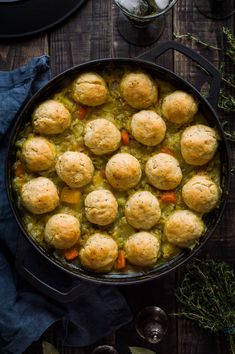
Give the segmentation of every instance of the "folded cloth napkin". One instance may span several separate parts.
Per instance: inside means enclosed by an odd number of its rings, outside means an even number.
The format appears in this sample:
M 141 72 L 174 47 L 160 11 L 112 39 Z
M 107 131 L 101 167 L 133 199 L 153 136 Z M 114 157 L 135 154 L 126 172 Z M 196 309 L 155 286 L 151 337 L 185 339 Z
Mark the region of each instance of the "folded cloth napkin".
M 19 110 L 30 97 L 47 82 L 50 76 L 49 59 L 46 55 L 33 59 L 25 66 L 10 72 L 0 72 L 0 133 L 1 137 L 0 146 L 0 354 L 20 354 L 34 341 L 38 339 L 47 328 L 55 322 L 61 320 L 58 329 L 58 343 L 63 345 L 83 347 L 92 343 L 113 332 L 131 320 L 131 314 L 125 300 L 116 287 L 95 285 L 87 287 L 88 291 L 84 293 L 84 281 L 80 281 L 82 292 L 77 300 L 67 304 L 61 304 L 48 297 L 45 297 L 15 272 L 15 263 L 14 259 L 16 252 L 18 239 L 24 237 L 16 223 L 8 203 L 5 187 L 4 174 L 4 165 L 9 134 L 9 128 Z

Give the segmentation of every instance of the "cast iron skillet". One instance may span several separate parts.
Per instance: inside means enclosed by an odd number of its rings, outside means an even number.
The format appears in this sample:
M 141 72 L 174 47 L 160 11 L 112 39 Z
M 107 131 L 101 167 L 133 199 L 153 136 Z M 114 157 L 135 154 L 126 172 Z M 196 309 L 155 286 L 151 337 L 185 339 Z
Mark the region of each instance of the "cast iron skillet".
M 204 58 L 190 49 L 182 45 L 175 42 L 166 42 L 136 59 L 124 58 L 116 58 L 96 60 L 85 63 L 72 68 L 64 72 L 53 79 L 30 100 L 19 115 L 11 133 L 6 164 L 6 171 L 7 191 L 10 204 L 18 224 L 26 238 L 35 248 L 39 252 L 51 263 L 63 270 L 73 277 L 105 284 L 125 284 L 138 283 L 160 277 L 181 265 L 187 261 L 199 251 L 213 233 L 222 216 L 227 199 L 229 189 L 230 171 L 230 166 L 228 145 L 219 119 L 215 112 L 214 108 L 217 103 L 220 85 L 220 75 L 216 68 Z M 12 186 L 12 181 L 14 177 L 13 164 L 16 159 L 16 149 L 15 144 L 18 134 L 23 128 L 25 123 L 31 119 L 32 112 L 36 105 L 46 99 L 63 85 L 70 82 L 76 75 L 82 71 L 95 71 L 105 67 L 117 67 L 121 65 L 128 65 L 135 69 L 135 67 L 145 70 L 155 77 L 170 82 L 178 89 L 184 90 L 194 95 L 200 103 L 200 109 L 203 113 L 212 127 L 216 127 L 221 137 L 219 148 L 221 163 L 221 178 L 222 194 L 220 206 L 204 217 L 207 226 L 207 230 L 197 246 L 192 250 L 185 250 L 173 259 L 153 269 L 144 270 L 137 273 L 124 275 L 116 274 L 100 274 L 92 273 L 81 268 L 78 269 L 60 262 L 32 240 L 24 227 L 17 201 L 17 196 Z M 203 67 L 211 77 L 211 82 L 209 95 L 206 99 L 190 84 L 172 72 L 152 62 L 158 57 L 169 49 L 173 49 L 182 53 Z M 39 284 L 46 286 L 42 279 L 40 280 L 31 273 L 30 270 L 25 268 L 26 276 L 30 276 L 35 285 Z M 51 288 L 46 291 L 53 292 Z

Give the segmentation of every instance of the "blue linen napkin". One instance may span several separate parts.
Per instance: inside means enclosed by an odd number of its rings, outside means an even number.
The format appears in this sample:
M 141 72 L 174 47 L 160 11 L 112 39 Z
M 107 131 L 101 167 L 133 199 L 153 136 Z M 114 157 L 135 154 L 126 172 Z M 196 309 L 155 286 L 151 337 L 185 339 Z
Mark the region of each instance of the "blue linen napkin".
M 23 279 L 15 272 L 14 259 L 17 247 L 17 239 L 23 236 L 14 218 L 7 199 L 4 177 L 4 166 L 6 154 L 6 149 L 9 137 L 9 128 L 19 110 L 30 97 L 48 81 L 50 77 L 49 59 L 46 55 L 33 59 L 25 66 L 10 72 L 0 72 L 0 203 L 0 354 L 20 354 L 34 341 L 38 339 L 47 328 L 55 322 L 61 320 L 61 327 L 58 331 L 58 342 L 62 345 L 83 347 L 93 343 L 116 330 L 123 325 L 129 322 L 132 318 L 130 311 L 125 300 L 116 287 L 95 285 L 88 287 L 87 293 L 84 293 L 84 283 L 81 279 L 82 294 L 76 301 L 66 304 L 60 304 L 49 298 L 44 296 Z

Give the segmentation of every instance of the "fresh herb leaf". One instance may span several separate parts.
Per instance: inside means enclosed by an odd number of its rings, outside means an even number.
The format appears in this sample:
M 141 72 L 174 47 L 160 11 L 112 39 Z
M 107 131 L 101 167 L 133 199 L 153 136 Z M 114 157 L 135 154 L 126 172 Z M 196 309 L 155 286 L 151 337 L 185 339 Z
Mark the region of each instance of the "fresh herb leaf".
M 235 64 L 235 38 L 232 33 L 227 27 L 222 27 L 222 31 L 225 37 L 226 44 L 225 55 L 229 57 L 232 63 Z M 221 90 L 219 100 L 218 107 L 226 112 L 235 112 L 235 96 L 230 93 L 226 94 L 224 90 Z M 192 41 L 207 48 L 219 51 L 225 50 L 210 43 L 204 41 L 190 33 L 182 34 L 177 33 L 173 32 L 173 38 L 178 39 L 184 39 Z M 222 82 L 230 88 L 235 89 L 235 75 L 226 75 L 224 71 L 225 64 L 223 63 L 220 68 Z M 228 138 L 232 138 L 229 140 L 234 140 L 234 136 Z
M 226 136 L 228 140 L 233 141 L 235 142 L 235 131 L 230 132 L 232 131 L 228 130 L 227 125 L 228 127 L 228 121 L 223 121 L 221 124 L 224 131 L 225 135 Z
M 230 344 L 231 353 L 235 354 L 235 331 L 234 327 L 235 323 L 235 277 L 233 272 L 229 265 L 224 262 L 216 262 L 212 260 L 202 260 L 196 259 L 192 264 L 187 267 L 187 272 L 180 286 L 176 291 L 176 297 L 182 306 L 182 310 L 174 315 L 185 317 L 196 322 L 201 327 L 214 333 L 225 332 Z
M 226 40 L 228 47 L 226 51 L 226 55 L 231 59 L 234 64 L 235 62 L 235 38 L 232 33 L 227 27 L 223 27 L 223 32 L 226 38 Z
M 226 95 L 225 91 L 221 89 L 219 97 L 218 107 L 226 112 L 235 112 L 235 97 L 230 94 Z
M 201 40 L 200 38 L 196 37 L 190 33 L 185 34 L 181 34 L 173 32 L 173 39 L 181 39 L 185 38 L 185 39 L 193 41 L 198 44 L 200 44 L 208 48 L 220 51 L 222 51 L 222 48 L 221 48 L 209 43 L 207 43 Z
M 133 354 L 156 354 L 156 353 L 152 351 L 142 347 L 129 347 L 130 352 Z
M 223 82 L 227 85 L 232 88 L 235 88 L 235 75 L 233 74 L 231 74 L 227 76 L 224 72 L 224 62 L 220 67 L 219 72 L 220 70 L 221 76 L 221 78 Z M 205 68 L 198 64 L 194 65 L 199 69 L 204 72 L 208 75 L 209 75 L 207 70 Z
M 195 36 L 191 33 L 182 34 L 173 32 L 173 39 L 184 39 L 192 41 L 205 47 L 208 48 L 219 51 L 223 51 L 223 48 L 217 46 L 213 44 L 206 42 Z M 227 27 L 223 27 L 222 30 L 225 36 L 226 41 L 227 45 L 226 53 L 225 54 L 231 59 L 234 64 L 235 62 L 235 38 L 232 33 Z
M 221 63 L 223 64 L 221 65 L 219 70 L 221 74 L 222 81 L 227 85 L 232 88 L 235 88 L 235 75 L 233 74 L 226 75 L 225 72 L 225 63 Z

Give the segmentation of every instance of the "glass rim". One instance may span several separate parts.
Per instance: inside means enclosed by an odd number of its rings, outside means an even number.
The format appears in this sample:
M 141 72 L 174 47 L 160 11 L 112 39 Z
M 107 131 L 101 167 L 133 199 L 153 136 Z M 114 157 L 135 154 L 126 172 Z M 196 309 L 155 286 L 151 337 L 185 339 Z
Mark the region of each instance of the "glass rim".
M 177 1 L 178 0 L 172 0 L 168 6 L 164 9 L 156 14 L 151 15 L 143 16 L 134 15 L 129 12 L 120 6 L 119 1 L 120 0 L 114 0 L 115 3 L 120 9 L 124 14 L 134 19 L 138 19 L 137 20 L 141 19 L 145 20 L 152 19 L 156 18 L 164 14 L 174 6 Z

